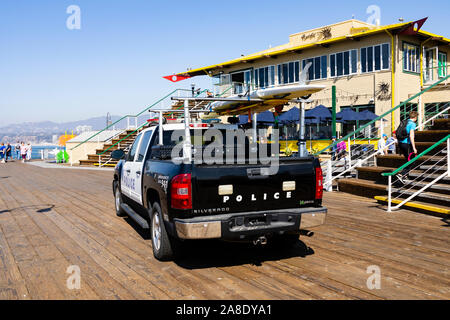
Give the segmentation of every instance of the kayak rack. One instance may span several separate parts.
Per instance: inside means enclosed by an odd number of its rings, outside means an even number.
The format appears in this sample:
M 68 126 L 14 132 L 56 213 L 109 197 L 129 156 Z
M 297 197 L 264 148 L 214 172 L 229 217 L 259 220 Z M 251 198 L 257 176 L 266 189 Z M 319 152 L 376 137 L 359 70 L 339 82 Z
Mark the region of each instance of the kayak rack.
M 209 109 L 193 110 L 189 108 L 189 103 L 192 102 L 218 102 L 216 101 L 262 103 L 266 100 L 258 98 L 231 98 L 209 97 L 171 97 L 172 100 L 177 101 L 184 101 L 184 106 L 183 110 L 164 109 L 148 110 L 151 112 L 159 112 L 159 129 L 160 131 L 158 144 L 163 146 L 163 136 L 162 132 L 163 128 L 163 115 L 165 112 L 180 113 L 184 114 L 184 121 L 185 137 L 183 149 L 183 155 L 186 160 L 190 162 L 192 161 L 190 128 L 190 113 L 208 113 L 213 111 Z M 300 126 L 299 139 L 299 156 L 303 157 L 308 155 L 305 136 L 306 131 L 305 124 L 305 114 L 306 104 L 312 101 L 308 99 L 303 99 L 292 99 L 286 100 L 286 103 L 296 103 L 300 105 L 300 111 L 299 122 Z M 252 135 L 253 141 L 257 141 L 257 117 L 258 113 L 252 113 Z

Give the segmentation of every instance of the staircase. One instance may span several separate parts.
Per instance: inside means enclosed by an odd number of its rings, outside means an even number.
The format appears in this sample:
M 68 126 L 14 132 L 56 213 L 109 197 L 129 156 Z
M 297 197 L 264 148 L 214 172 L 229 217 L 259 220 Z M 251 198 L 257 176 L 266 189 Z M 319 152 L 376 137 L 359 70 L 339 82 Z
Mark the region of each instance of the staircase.
M 150 123 L 146 122 L 135 129 L 127 129 L 103 145 L 102 149 L 97 149 L 95 154 L 88 154 L 86 160 L 80 160 L 79 162 L 80 166 L 84 166 L 115 167 L 118 161 L 111 158 L 111 154 L 114 150 L 121 149 L 128 152 L 137 135 L 145 129 L 149 127 Z M 76 146 L 72 150 L 76 149 L 85 143 L 94 140 L 98 134 L 123 120 L 134 119 L 142 115 L 150 110 L 156 112 L 159 110 L 165 110 L 164 115 L 166 118 L 171 117 L 180 117 L 181 114 L 174 112 L 184 107 L 184 101 L 180 100 L 172 101 L 172 97 L 187 97 L 191 92 L 190 90 L 182 89 L 176 89 L 135 115 L 128 115 L 123 117 L 107 127 Z M 206 108 L 209 102 L 205 101 L 200 101 L 194 106 L 188 106 L 192 110 L 200 110 Z M 206 88 L 205 90 L 198 92 L 194 97 L 203 97 L 208 91 Z M 166 111 L 171 109 L 174 111 Z
M 89 154 L 87 160 L 80 160 L 80 166 L 92 166 L 111 167 L 115 167 L 118 161 L 111 158 L 111 153 L 115 150 L 120 149 L 128 151 L 134 141 L 136 137 L 140 132 L 148 127 L 148 125 L 145 125 L 138 130 L 134 129 L 130 129 L 126 130 L 118 136 L 107 143 L 103 145 L 102 149 L 97 149 L 95 154 Z
M 388 186 L 388 177 L 381 175 L 384 173 L 392 172 L 404 164 L 405 160 L 403 156 L 399 155 L 378 155 L 376 158 L 376 166 L 365 166 L 356 168 L 357 173 L 356 178 L 342 179 L 337 180 L 338 187 L 339 191 L 366 197 L 371 198 L 375 197 L 379 202 L 387 202 Z M 395 199 L 394 204 L 399 204 L 401 199 L 407 198 L 426 185 L 449 168 L 441 166 L 446 164 L 447 152 L 447 143 L 440 143 L 433 151 L 430 155 L 425 155 L 418 159 L 411 167 L 415 169 L 410 172 L 410 178 L 413 182 L 407 188 L 397 189 L 394 183 L 392 194 Z M 450 177 L 446 177 L 415 197 L 412 202 L 407 202 L 404 206 L 417 211 L 440 215 L 446 215 L 450 214 Z M 436 119 L 433 124 L 428 130 L 416 132 L 416 146 L 419 154 L 432 146 L 450 134 L 450 119 Z

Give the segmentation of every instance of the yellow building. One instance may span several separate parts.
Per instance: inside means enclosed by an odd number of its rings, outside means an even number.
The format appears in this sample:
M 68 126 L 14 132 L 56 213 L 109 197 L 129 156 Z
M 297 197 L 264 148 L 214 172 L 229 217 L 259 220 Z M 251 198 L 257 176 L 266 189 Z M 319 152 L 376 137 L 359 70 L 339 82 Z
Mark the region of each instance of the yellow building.
M 421 30 L 415 22 L 402 23 L 379 27 L 355 20 L 350 20 L 331 25 L 297 33 L 290 36 L 287 44 L 282 45 L 226 62 L 187 71 L 179 74 L 181 76 L 194 76 L 207 75 L 214 78 L 215 94 L 240 94 L 258 88 L 285 85 L 298 82 L 300 73 L 308 62 L 312 62 L 308 77 L 310 82 L 326 85 L 327 89 L 312 96 L 311 108 L 321 104 L 331 108 L 332 101 L 331 88 L 335 85 L 337 96 L 337 112 L 349 106 L 357 112 L 369 110 L 379 115 L 400 104 L 429 85 L 448 75 L 448 57 L 450 53 L 450 39 Z M 450 103 L 450 91 L 447 83 L 443 83 L 410 104 L 396 111 L 393 119 L 388 119 L 382 125 L 382 131 L 389 133 L 410 110 L 418 110 L 421 117 L 440 108 L 440 103 Z M 353 128 L 348 128 L 338 125 L 338 130 L 345 133 L 351 132 Z M 432 104 L 434 108 L 426 108 Z

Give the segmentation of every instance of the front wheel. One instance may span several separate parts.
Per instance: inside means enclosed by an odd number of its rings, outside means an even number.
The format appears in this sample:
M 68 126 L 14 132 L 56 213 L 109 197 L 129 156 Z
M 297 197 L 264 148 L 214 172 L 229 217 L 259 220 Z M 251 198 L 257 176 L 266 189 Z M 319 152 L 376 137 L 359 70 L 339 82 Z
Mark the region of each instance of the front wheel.
M 175 256 L 174 251 L 177 240 L 170 237 L 166 230 L 162 216 L 162 211 L 159 203 L 155 202 L 152 207 L 151 218 L 151 236 L 153 252 L 155 258 L 161 261 L 167 261 L 172 260 Z
M 119 217 L 124 217 L 126 214 L 124 210 L 122 209 L 121 205 L 123 202 L 122 196 L 118 182 L 117 181 L 114 185 L 115 204 L 116 215 Z

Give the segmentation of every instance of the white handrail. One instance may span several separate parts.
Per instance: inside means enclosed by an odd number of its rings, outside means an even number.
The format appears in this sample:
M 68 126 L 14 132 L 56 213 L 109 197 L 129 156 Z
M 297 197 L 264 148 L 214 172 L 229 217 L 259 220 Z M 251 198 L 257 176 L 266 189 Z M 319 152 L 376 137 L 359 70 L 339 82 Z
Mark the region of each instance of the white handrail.
M 392 176 L 388 176 L 388 207 L 387 211 L 392 213 L 392 210 L 397 210 L 405 204 L 435 184 L 442 179 L 446 177 L 450 177 L 450 139 L 447 139 L 447 155 L 446 159 L 447 165 L 447 170 L 432 181 L 424 186 L 419 190 L 415 192 L 406 199 L 399 204 L 392 208 Z M 435 164 L 436 171 L 434 172 L 439 171 L 446 167 L 445 165 L 437 168 Z M 416 178 L 416 180 L 425 174 L 423 174 Z M 431 169 L 429 169 L 425 172 L 427 172 Z M 401 193 L 404 194 L 405 192 Z
M 417 129 L 420 130 L 422 130 L 424 126 L 428 123 L 449 110 L 450 110 L 450 106 L 448 107 L 431 118 L 419 125 Z
M 364 163 L 378 154 L 379 154 L 380 150 L 378 150 L 373 153 L 367 157 L 363 159 L 359 159 L 357 158 L 352 160 L 353 161 L 357 161 L 355 165 L 353 167 L 351 160 L 350 162 L 349 168 L 345 170 L 338 175 L 334 177 L 333 178 L 331 174 L 331 179 L 330 179 L 325 182 L 324 181 L 324 186 L 331 184 L 333 181 L 342 176 L 346 173 L 357 167 L 360 167 Z M 388 148 L 392 145 L 396 143 L 395 140 L 384 147 L 383 149 L 387 149 Z M 327 166 L 329 167 L 328 163 Z M 330 161 L 332 160 L 327 160 Z

